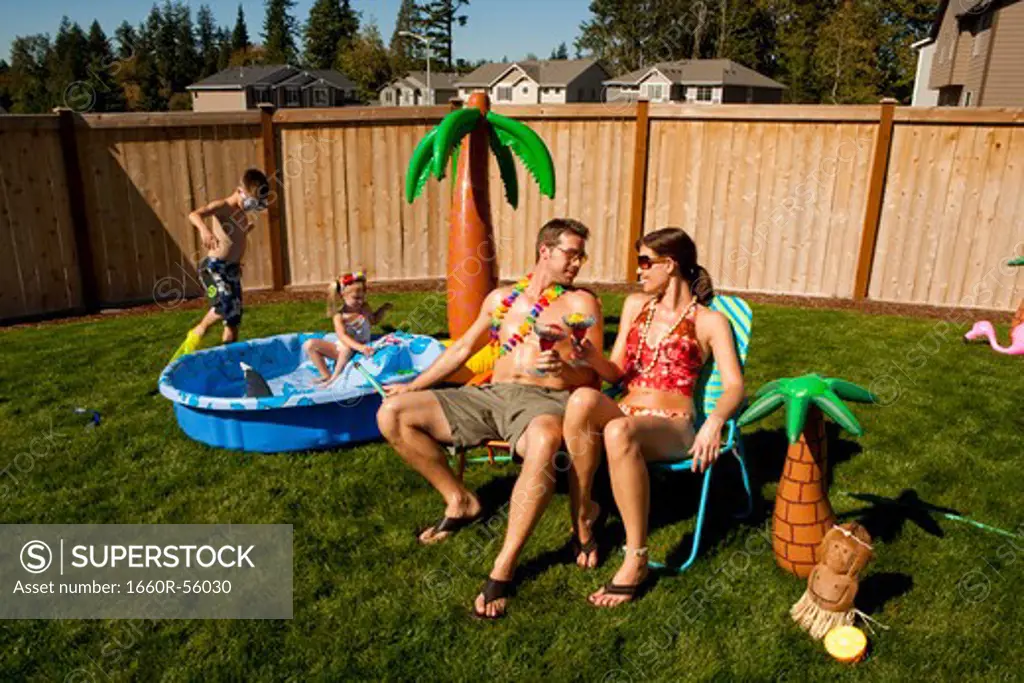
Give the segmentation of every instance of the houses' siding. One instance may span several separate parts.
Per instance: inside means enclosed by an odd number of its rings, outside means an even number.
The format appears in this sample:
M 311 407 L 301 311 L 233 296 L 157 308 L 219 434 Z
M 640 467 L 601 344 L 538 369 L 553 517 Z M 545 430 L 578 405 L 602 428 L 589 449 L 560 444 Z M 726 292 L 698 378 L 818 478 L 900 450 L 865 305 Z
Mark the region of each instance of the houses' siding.
M 539 100 L 539 86 L 525 72 L 518 68 L 513 68 L 502 79 L 491 88 L 490 97 L 493 102 L 508 104 L 537 104 Z M 511 99 L 498 97 L 504 88 L 511 88 Z
M 957 2 L 951 2 L 942 20 L 936 42 L 936 55 L 932 65 L 931 76 L 929 80 L 929 88 L 937 89 L 957 83 L 953 78 L 953 72 L 957 42 L 959 31 L 954 9 L 960 6 Z
M 192 107 L 195 112 L 210 112 L 243 111 L 247 109 L 247 102 L 246 91 L 241 90 L 233 91 L 197 90 L 192 92 Z
M 983 30 L 972 29 L 965 31 L 961 34 L 961 42 L 968 45 L 966 52 L 966 76 L 964 86 L 964 99 L 961 104 L 967 105 L 966 96 L 970 93 L 970 106 L 980 106 L 979 102 L 984 78 L 985 67 L 991 42 L 992 30 L 990 26 Z
M 540 89 L 540 104 L 560 104 L 566 102 L 566 89 L 561 86 L 545 86 Z
M 933 43 L 919 48 L 914 91 L 912 98 L 912 106 L 935 106 L 938 102 L 938 91 L 928 87 L 929 80 L 936 51 L 937 43 Z
M 691 104 L 721 104 L 723 101 L 723 86 L 710 86 L 690 85 L 686 87 L 685 98 L 685 102 Z M 700 94 L 699 87 L 711 87 L 711 101 L 698 99 Z
M 671 88 L 672 84 L 670 80 L 658 72 L 652 72 L 639 82 L 640 95 L 652 102 L 667 102 L 671 96 Z
M 606 71 L 599 65 L 595 63 L 589 67 L 569 84 L 565 101 L 572 102 L 598 102 L 602 100 L 603 81 L 609 77 Z
M 979 103 L 984 106 L 1000 106 L 1019 107 L 1024 106 L 1024 2 L 1018 2 L 998 10 L 998 15 L 994 21 L 994 30 L 992 34 L 992 55 L 989 66 L 989 71 Z

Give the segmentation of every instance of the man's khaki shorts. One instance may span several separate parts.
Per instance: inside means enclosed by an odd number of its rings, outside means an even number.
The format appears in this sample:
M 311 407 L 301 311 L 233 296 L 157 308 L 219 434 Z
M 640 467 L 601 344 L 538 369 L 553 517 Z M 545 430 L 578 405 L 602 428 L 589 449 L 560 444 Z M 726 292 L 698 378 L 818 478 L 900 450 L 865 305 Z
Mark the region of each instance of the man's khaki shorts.
M 489 440 L 505 440 L 514 450 L 520 438 L 534 418 L 543 415 L 553 415 L 562 418 L 571 392 L 515 383 L 497 383 L 478 386 L 468 386 L 433 391 L 440 404 L 451 431 L 454 445 L 461 448 L 473 447 Z

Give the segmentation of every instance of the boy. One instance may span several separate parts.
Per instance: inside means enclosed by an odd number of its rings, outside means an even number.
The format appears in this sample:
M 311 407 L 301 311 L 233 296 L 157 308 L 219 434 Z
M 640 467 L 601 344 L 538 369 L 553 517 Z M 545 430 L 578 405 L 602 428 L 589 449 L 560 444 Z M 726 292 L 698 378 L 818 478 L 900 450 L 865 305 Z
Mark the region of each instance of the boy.
M 236 341 L 242 314 L 241 261 L 245 252 L 248 232 L 254 227 L 247 214 L 265 210 L 270 189 L 266 175 L 254 167 L 244 173 L 239 187 L 228 197 L 213 201 L 189 214 L 189 220 L 198 231 L 208 255 L 198 266 L 198 276 L 205 287 L 210 309 L 199 324 L 190 330 L 185 340 L 171 359 L 197 351 L 209 327 L 221 320 L 224 326 L 222 341 L 228 343 Z M 212 230 L 204 221 L 211 216 Z

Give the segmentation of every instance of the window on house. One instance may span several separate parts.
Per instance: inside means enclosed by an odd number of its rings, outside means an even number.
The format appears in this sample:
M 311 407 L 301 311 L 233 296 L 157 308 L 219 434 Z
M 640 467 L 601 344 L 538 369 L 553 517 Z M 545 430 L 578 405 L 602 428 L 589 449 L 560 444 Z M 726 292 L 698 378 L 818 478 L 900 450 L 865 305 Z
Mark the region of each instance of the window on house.
M 325 107 L 329 106 L 328 90 L 324 88 L 318 88 L 313 91 L 314 107 Z
M 267 103 L 272 102 L 271 93 L 269 87 L 258 87 L 255 89 L 256 101 L 259 103 Z
M 392 101 L 392 94 L 390 90 L 386 90 L 384 94 L 384 100 L 385 102 L 390 104 Z
M 522 93 L 524 94 L 528 94 L 529 92 L 529 87 L 525 85 L 522 88 Z
M 649 84 L 647 87 L 647 94 L 649 99 L 653 101 L 660 101 L 663 97 L 663 86 L 660 84 Z
M 965 95 L 964 102 L 964 106 L 967 107 L 971 106 L 972 96 L 972 94 L 969 90 Z
M 497 95 L 496 99 L 499 101 L 511 101 L 513 96 L 512 95 L 512 90 L 513 90 L 511 86 L 499 86 L 497 89 Z
M 286 106 L 300 106 L 301 104 L 300 92 L 298 88 L 294 87 L 286 88 Z
M 712 93 L 713 89 L 709 86 L 701 86 L 697 88 L 697 101 L 706 102 L 710 102 L 712 99 Z
M 746 92 L 746 103 L 753 103 L 754 99 L 754 92 L 752 87 L 747 87 Z

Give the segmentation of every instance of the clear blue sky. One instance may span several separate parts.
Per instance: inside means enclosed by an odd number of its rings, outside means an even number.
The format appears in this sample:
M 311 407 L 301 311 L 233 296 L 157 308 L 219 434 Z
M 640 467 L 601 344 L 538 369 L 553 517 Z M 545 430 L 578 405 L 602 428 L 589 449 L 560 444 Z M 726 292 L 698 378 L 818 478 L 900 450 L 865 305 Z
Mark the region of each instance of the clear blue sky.
M 580 23 L 589 16 L 589 0 L 472 0 L 467 12 L 469 20 L 465 28 L 456 27 L 454 36 L 456 56 L 470 60 L 482 59 L 497 60 L 504 56 L 518 60 L 532 52 L 545 59 L 560 42 L 566 42 L 573 55 L 572 41 L 578 36 Z M 62 16 L 66 15 L 87 30 L 93 19 L 97 19 L 109 37 L 124 19 L 136 26 L 144 19 L 154 2 L 145 0 L 0 0 L 3 21 L 0 25 L 0 57 L 9 61 L 10 42 L 17 36 L 39 33 L 55 35 Z M 352 0 L 352 6 L 362 14 L 362 21 L 376 20 L 386 43 L 390 40 L 400 0 Z M 251 39 L 259 43 L 264 15 L 264 0 L 242 0 Z M 219 25 L 233 26 L 239 0 L 207 0 Z M 312 0 L 298 0 L 294 13 L 301 25 L 305 23 Z M 194 12 L 203 2 L 199 0 L 187 0 Z

